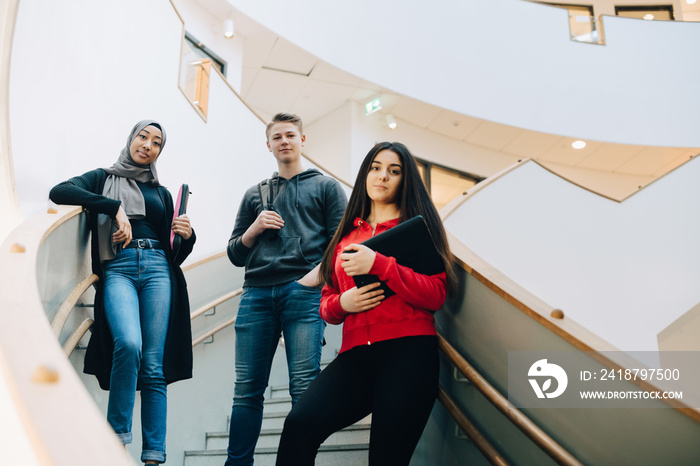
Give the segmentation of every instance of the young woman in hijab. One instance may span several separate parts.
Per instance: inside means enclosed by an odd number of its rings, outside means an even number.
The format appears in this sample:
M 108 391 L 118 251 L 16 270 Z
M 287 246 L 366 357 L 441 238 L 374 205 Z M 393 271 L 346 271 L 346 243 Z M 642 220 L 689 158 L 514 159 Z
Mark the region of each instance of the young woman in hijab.
M 419 174 L 415 161 L 406 147 L 399 143 L 382 142 L 374 146 L 363 161 L 343 218 L 323 258 L 320 271 L 326 282 L 322 292 L 320 314 L 330 324 L 344 324 L 340 354 L 313 382 L 286 418 L 277 458 L 277 465 L 313 465 L 320 444 L 333 433 L 372 414 L 369 454 L 369 465 L 408 465 L 431 411 L 437 394 L 439 368 L 437 340 L 433 313 L 442 307 L 448 289 L 454 289 L 456 282 L 451 255 L 442 223 Z M 424 275 L 398 264 L 394 258 L 382 255 L 359 243 L 417 215 L 423 215 L 447 271 L 434 275 Z M 397 294 L 385 298 L 377 282 L 357 289 L 353 275 L 375 274 Z
M 107 419 L 121 441 L 126 445 L 132 441 L 131 425 L 137 387 L 141 391 L 142 449 L 141 460 L 148 464 L 165 463 L 165 445 L 168 383 L 192 377 L 192 358 L 189 304 L 185 281 L 180 265 L 192 250 L 196 238 L 188 218 L 183 215 L 173 220 L 173 200 L 168 190 L 159 184 L 156 163 L 166 143 L 165 129 L 156 121 L 144 120 L 134 126 L 116 163 L 111 168 L 97 169 L 59 184 L 50 191 L 50 198 L 57 204 L 79 205 L 85 208 L 92 237 L 92 269 L 99 277 L 95 299 L 94 326 L 85 358 L 85 372 L 96 375 L 102 388 L 110 390 Z M 170 244 L 171 230 L 182 237 L 182 245 L 175 257 Z

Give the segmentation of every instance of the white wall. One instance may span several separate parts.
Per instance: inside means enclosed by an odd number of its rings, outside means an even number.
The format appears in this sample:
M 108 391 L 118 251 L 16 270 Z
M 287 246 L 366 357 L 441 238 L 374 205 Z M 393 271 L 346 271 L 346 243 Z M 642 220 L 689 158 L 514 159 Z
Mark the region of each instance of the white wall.
M 9 130 L 9 116 L 7 111 L 9 100 L 8 90 L 9 76 L 9 67 L 5 65 L 10 61 L 15 19 L 18 4 L 18 0 L 1 2 L 0 7 L 0 64 L 0 114 L 0 215 L 2 215 L 2 222 L 0 222 L 0 244 L 15 227 L 21 223 L 22 218 L 20 208 L 16 197 Z
M 264 125 L 244 106 L 216 74 L 211 74 L 209 112 L 206 124 L 196 113 L 178 88 L 178 77 L 182 24 L 169 2 L 141 2 L 134 0 L 115 3 L 70 1 L 48 3 L 37 0 L 23 0 L 20 4 L 15 33 L 10 74 L 10 121 L 17 192 L 25 218 L 46 209 L 49 189 L 58 182 L 98 167 L 111 166 L 116 160 L 134 122 L 148 118 L 161 120 L 169 138 L 157 165 L 162 183 L 176 193 L 180 183 L 188 182 L 192 192 L 188 212 L 199 239 L 190 260 L 221 251 L 227 243 L 243 191 L 258 180 L 269 176 L 277 165 L 265 146 Z
M 351 136 L 352 125 L 348 105 L 346 104 L 312 123 L 304 126 L 304 131 L 306 135 L 306 141 L 303 151 L 334 174 L 352 184 L 353 180 L 351 173 L 351 157 L 352 153 Z
M 10 385 L 11 377 L 6 377 L 4 371 L 4 364 L 0 364 L 0 460 L 5 464 L 24 464 L 28 466 L 39 466 L 40 464 L 36 454 L 33 450 L 28 434 L 25 433 L 25 428 L 13 400 L 9 387 L 15 384 Z M 0 359 L 7 357 L 0 353 Z
M 688 147 L 700 147 L 700 97 L 696 82 L 700 72 L 700 60 L 694 60 L 693 44 L 700 43 L 700 24 L 636 20 L 607 16 L 604 21 L 607 46 L 570 42 L 567 11 L 519 0 L 463 1 L 440 0 L 432 2 L 387 0 L 382 2 L 359 0 L 343 5 L 322 0 L 286 1 L 228 0 L 236 8 L 302 48 L 337 67 L 394 91 L 441 107 L 488 120 L 542 132 L 615 143 Z
M 479 256 L 529 291 L 610 343 L 625 351 L 658 351 L 657 334 L 700 301 L 700 216 L 700 159 L 694 159 L 620 204 L 572 185 L 533 162 L 526 162 L 477 191 L 445 220 L 446 228 Z

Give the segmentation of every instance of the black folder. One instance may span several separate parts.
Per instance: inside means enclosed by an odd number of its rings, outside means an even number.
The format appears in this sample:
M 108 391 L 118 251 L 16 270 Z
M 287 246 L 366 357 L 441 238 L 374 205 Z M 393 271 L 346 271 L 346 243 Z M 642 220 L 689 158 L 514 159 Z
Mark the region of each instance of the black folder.
M 408 267 L 416 272 L 427 275 L 434 275 L 445 271 L 443 260 L 437 251 L 434 242 L 423 217 L 419 215 L 375 236 L 361 243 L 369 248 L 386 256 L 394 257 L 399 265 Z M 381 280 L 375 275 L 367 274 L 353 277 L 355 283 L 358 288 Z M 395 294 L 383 281 L 380 288 L 384 290 L 385 298 Z

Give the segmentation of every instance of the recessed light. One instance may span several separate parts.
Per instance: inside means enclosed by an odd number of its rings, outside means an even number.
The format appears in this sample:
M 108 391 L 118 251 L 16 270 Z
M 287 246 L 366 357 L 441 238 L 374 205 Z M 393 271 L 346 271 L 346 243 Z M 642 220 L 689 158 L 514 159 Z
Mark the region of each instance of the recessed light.
M 686 2 L 687 4 L 692 5 L 696 3 L 696 0 L 686 0 Z
M 586 142 L 581 140 L 577 140 L 572 143 L 572 148 L 577 149 L 582 149 L 586 147 Z
M 642 18 L 645 20 L 652 20 L 654 19 L 654 15 L 649 13 L 647 14 Z

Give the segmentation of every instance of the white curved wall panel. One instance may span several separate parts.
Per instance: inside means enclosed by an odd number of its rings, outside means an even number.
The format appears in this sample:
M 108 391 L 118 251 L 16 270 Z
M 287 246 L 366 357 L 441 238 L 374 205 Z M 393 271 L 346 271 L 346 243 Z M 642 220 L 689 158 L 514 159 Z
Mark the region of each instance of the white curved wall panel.
M 0 62 L 4 65 L 0 66 L 0 90 L 0 127 L 0 214 L 4 220 L 0 224 L 0 244 L 15 227 L 21 223 L 22 218 L 15 190 L 13 167 L 10 148 L 9 119 L 8 110 L 9 97 L 7 90 L 9 79 L 9 68 L 4 64 L 9 63 L 11 53 L 15 19 L 19 0 L 0 2 Z
M 199 238 L 191 260 L 222 250 L 227 243 L 242 195 L 249 186 L 272 173 L 277 166 L 265 145 L 264 125 L 235 95 L 215 72 L 211 74 L 208 121 L 204 123 L 178 88 L 182 24 L 169 2 L 142 2 L 131 0 L 116 3 L 72 1 L 54 2 L 23 0 L 20 4 L 15 33 L 10 74 L 10 121 L 16 186 L 23 214 L 27 218 L 47 208 L 49 190 L 56 183 L 95 168 L 111 166 L 115 162 L 133 124 L 141 119 L 152 118 L 162 121 L 169 138 L 157 165 L 162 182 L 175 194 L 180 183 L 188 182 L 192 192 L 188 212 Z
M 5 368 L 0 366 L 0 412 L 2 415 L 0 418 L 0 460 L 4 464 L 25 464 L 28 466 L 41 466 L 35 451 L 34 453 L 29 436 L 25 432 L 23 423 L 12 396 L 9 382 L 12 378 L 5 375 Z M 3 359 L 8 356 L 2 354 Z
M 529 291 L 615 346 L 626 351 L 658 351 L 657 335 L 700 301 L 700 215 L 700 160 L 694 159 L 623 202 L 611 201 L 569 183 L 533 162 L 526 162 L 477 191 L 446 219 L 445 224 L 449 231 L 482 258 Z
M 566 136 L 627 144 L 700 147 L 700 113 L 700 94 L 696 91 L 700 66 L 692 47 L 700 41 L 700 24 L 636 20 L 614 17 L 604 17 L 605 46 L 574 42 L 569 39 L 567 11 L 519 0 L 461 1 L 439 0 L 435 2 L 389 0 L 385 1 L 361 0 L 341 5 L 321 0 L 286 1 L 228 0 L 230 4 L 287 39 L 331 64 L 362 78 L 411 97 L 468 115 L 523 128 Z

